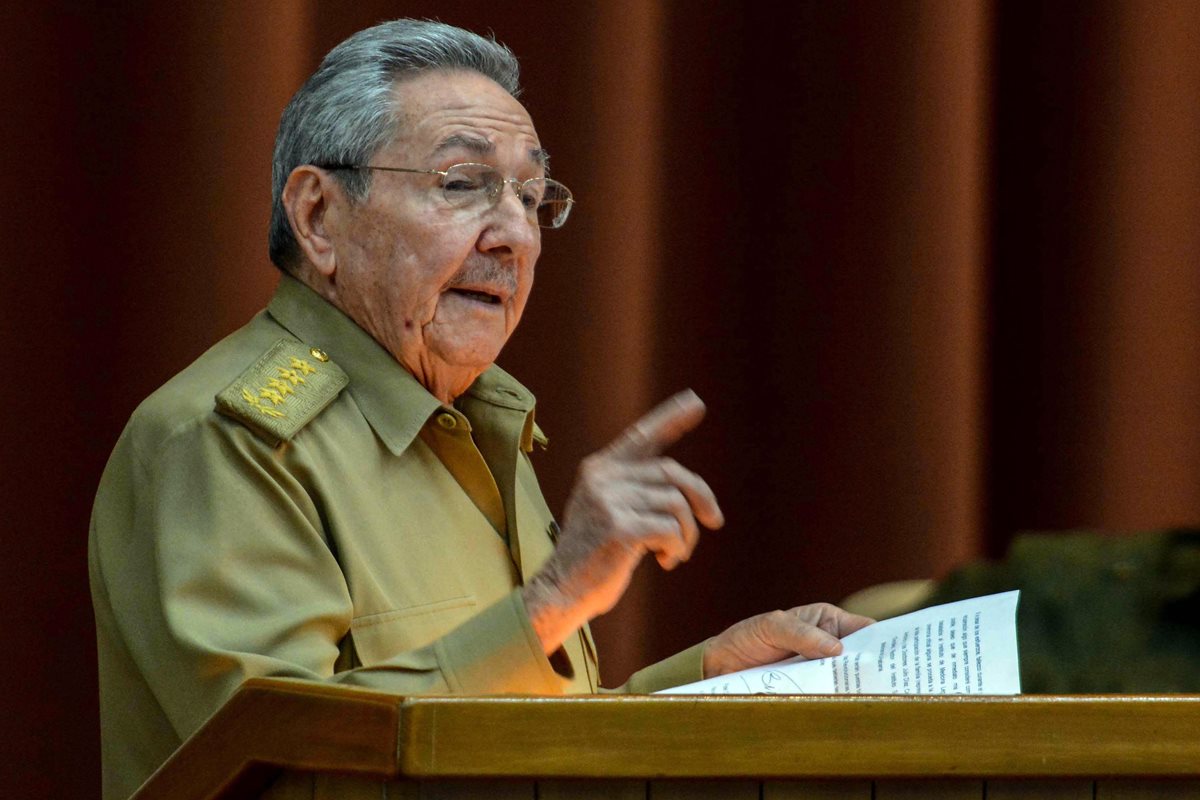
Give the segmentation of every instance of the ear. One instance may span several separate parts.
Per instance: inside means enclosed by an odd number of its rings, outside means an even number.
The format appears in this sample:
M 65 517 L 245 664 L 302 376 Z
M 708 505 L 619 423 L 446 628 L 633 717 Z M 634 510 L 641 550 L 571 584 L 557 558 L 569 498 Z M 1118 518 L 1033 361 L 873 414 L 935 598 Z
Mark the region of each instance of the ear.
M 292 228 L 293 233 L 306 260 L 325 278 L 332 279 L 337 269 L 336 252 L 329 224 L 336 213 L 329 213 L 346 199 L 339 183 L 326 171 L 310 165 L 301 165 L 291 172 L 283 189 L 282 202 Z

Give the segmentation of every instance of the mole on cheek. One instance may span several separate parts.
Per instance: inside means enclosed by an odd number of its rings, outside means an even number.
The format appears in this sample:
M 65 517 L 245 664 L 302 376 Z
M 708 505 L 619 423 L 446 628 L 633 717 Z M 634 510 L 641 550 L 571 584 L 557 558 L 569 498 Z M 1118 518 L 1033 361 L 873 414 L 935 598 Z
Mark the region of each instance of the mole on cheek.
M 404 324 L 405 329 L 408 330 L 412 329 L 413 325 L 413 321 L 410 319 L 405 319 Z

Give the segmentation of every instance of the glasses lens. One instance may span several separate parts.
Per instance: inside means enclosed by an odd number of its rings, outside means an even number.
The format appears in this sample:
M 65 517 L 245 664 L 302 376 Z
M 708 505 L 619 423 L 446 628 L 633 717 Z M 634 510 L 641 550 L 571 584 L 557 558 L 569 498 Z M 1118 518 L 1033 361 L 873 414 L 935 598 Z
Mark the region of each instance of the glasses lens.
M 565 224 L 573 202 L 573 197 L 565 185 L 553 180 L 546 179 L 529 182 L 542 184 L 539 192 L 541 196 L 536 208 L 536 216 L 539 226 L 547 228 L 558 228 Z
M 495 168 L 484 164 L 465 163 L 449 167 L 442 180 L 442 190 L 447 203 L 453 207 L 483 210 L 496 201 L 507 182 Z M 573 201 L 571 192 L 562 184 L 550 179 L 537 178 L 518 183 L 512 181 L 522 204 L 526 209 L 530 219 L 542 227 L 559 228 L 565 223 Z
M 541 205 L 546 189 L 546 179 L 534 179 L 527 180 L 519 184 L 517 188 L 519 199 L 532 217 L 536 209 Z
M 451 206 L 460 207 L 485 206 L 503 185 L 503 179 L 496 170 L 485 165 L 475 164 L 460 164 L 449 167 L 442 181 L 442 187 L 445 198 Z

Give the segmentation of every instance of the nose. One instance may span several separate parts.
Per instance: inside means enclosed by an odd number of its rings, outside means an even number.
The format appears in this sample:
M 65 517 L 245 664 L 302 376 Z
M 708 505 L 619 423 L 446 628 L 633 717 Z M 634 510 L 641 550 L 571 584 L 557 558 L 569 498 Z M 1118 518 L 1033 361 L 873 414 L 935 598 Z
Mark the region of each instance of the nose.
M 540 229 L 519 196 L 519 182 L 509 178 L 499 191 L 485 217 L 485 226 L 480 238 L 479 249 L 486 251 L 508 251 L 521 256 L 536 256 L 540 249 Z M 507 190 L 507 184 L 512 184 L 512 191 Z

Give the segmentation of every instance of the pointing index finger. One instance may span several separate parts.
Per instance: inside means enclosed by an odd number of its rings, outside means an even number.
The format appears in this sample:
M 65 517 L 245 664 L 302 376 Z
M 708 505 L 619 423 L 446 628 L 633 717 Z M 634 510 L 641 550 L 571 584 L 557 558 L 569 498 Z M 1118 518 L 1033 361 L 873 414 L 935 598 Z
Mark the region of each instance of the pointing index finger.
M 705 405 L 694 391 L 687 389 L 676 394 L 661 403 L 626 429 L 607 449 L 610 455 L 625 459 L 648 458 L 656 456 L 698 425 L 705 413 Z

